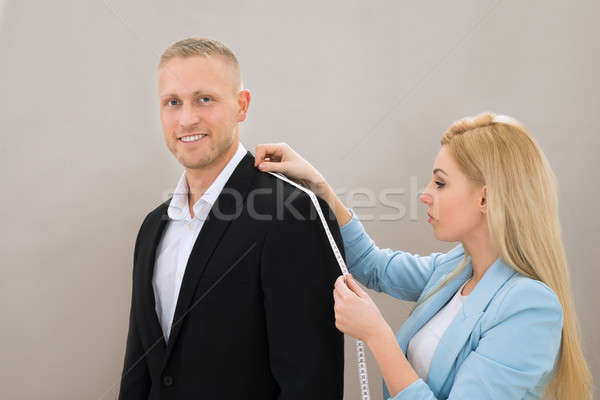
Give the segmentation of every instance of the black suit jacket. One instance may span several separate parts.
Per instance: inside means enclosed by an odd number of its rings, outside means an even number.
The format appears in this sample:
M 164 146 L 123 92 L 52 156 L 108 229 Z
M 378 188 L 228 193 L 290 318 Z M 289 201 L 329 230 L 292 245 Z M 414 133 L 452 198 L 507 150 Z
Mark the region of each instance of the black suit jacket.
M 170 199 L 148 214 L 141 226 L 135 244 L 129 329 L 119 399 L 284 399 L 288 400 L 341 399 L 343 394 L 343 334 L 335 328 L 332 293 L 335 280 L 341 273 L 314 207 L 307 195 L 297 188 L 255 168 L 253 155 L 248 152 L 238 165 L 213 206 L 191 251 L 180 290 L 168 344 L 164 339 L 156 313 L 152 281 L 156 249 L 168 220 L 167 211 Z M 318 198 L 336 242 L 343 254 L 343 245 L 335 217 L 326 203 Z

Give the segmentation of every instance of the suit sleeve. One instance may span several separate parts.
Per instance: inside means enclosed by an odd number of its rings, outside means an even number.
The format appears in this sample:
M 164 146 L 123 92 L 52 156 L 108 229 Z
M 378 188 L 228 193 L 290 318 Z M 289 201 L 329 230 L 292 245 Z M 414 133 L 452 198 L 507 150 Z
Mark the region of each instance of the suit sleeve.
M 265 238 L 261 262 L 261 274 L 271 370 L 280 387 L 279 400 L 332 399 L 343 399 L 343 380 L 344 354 L 343 335 L 335 326 L 333 291 L 334 284 L 341 271 L 334 256 L 319 218 L 309 197 L 302 193 L 290 204 L 298 213 L 285 211 L 282 218 L 276 218 L 272 223 L 272 228 Z M 343 245 L 335 217 L 325 201 L 318 199 L 335 241 L 343 255 Z
M 129 321 L 129 326 L 127 338 L 124 365 L 120 385 L 119 400 L 130 400 L 147 399 L 150 391 L 151 381 L 144 355 L 144 350 L 139 336 L 137 331 L 135 311 L 135 267 L 137 260 L 137 251 L 143 226 L 138 233 L 134 250 L 134 262 L 132 282 L 132 290 Z

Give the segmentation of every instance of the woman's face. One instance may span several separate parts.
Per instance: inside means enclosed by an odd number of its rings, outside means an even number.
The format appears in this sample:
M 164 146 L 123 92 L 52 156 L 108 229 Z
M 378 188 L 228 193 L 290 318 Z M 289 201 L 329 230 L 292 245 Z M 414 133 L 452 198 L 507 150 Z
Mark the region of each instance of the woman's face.
M 487 229 L 485 215 L 486 208 L 485 197 L 485 186 L 476 185 L 465 176 L 452 158 L 446 146 L 442 146 L 434 162 L 432 178 L 425 190 L 420 196 L 420 200 L 428 207 L 428 220 L 434 228 L 434 235 L 438 240 L 454 242 L 463 240 L 470 234 L 482 228 Z

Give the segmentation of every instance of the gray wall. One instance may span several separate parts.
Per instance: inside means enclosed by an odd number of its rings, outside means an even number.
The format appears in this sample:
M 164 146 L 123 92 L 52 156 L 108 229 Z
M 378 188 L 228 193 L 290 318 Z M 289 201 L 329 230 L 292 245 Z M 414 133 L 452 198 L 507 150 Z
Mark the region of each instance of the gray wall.
M 242 127 L 242 141 L 249 150 L 260 142 L 287 141 L 314 163 L 340 192 L 360 188 L 377 193 L 388 187 L 407 191 L 395 199 L 405 206 L 404 217 L 384 222 L 380 216 L 391 211 L 380 204 L 373 209 L 357 208 L 361 215 L 373 214 L 365 227 L 379 245 L 421 254 L 450 249 L 454 244 L 437 242 L 424 218 L 426 209 L 415 202 L 415 191 L 427 183 L 442 132 L 454 120 L 486 110 L 512 115 L 523 122 L 538 139 L 553 166 L 561 185 L 561 217 L 587 359 L 596 377 L 600 374 L 600 324 L 598 320 L 599 248 L 600 218 L 597 213 L 600 109 L 599 3 L 594 1 L 382 1 L 307 2 L 249 1 L 198 2 L 92 1 L 0 1 L 0 98 L 2 203 L 0 305 L 0 399 L 114 399 L 123 361 L 130 298 L 133 243 L 142 218 L 174 188 L 181 169 L 164 145 L 159 121 L 155 69 L 160 52 L 175 40 L 194 35 L 213 37 L 230 45 L 240 58 L 247 86 L 253 95 L 249 117 Z M 410 305 L 372 293 L 394 330 L 402 324 Z M 346 340 L 346 399 L 359 399 L 353 339 Z M 373 358 L 369 359 L 372 398 L 381 398 L 380 376 Z

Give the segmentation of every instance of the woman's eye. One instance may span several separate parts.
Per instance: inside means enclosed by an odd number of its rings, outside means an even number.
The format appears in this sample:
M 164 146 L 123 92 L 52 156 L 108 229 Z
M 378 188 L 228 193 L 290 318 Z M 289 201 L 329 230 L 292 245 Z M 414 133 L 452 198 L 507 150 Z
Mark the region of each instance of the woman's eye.
M 442 187 L 446 184 L 438 181 L 435 181 L 435 183 L 439 189 L 440 188 Z

